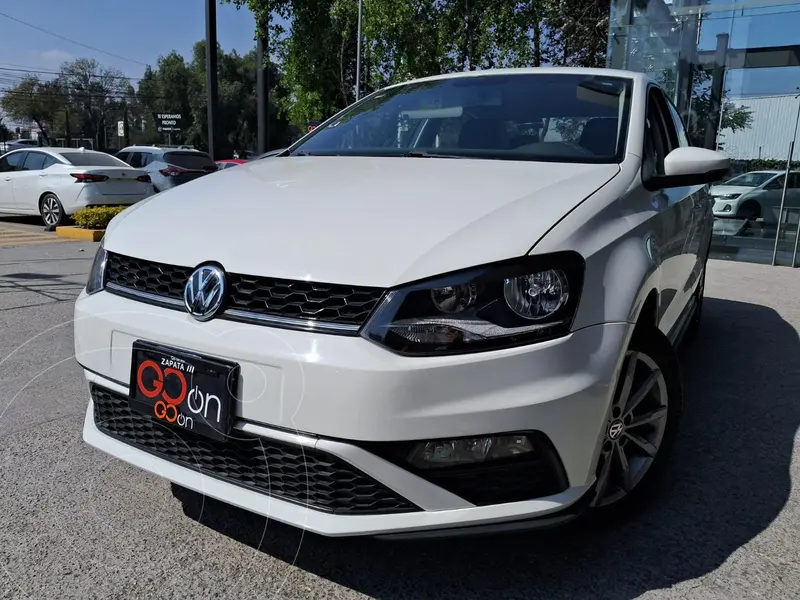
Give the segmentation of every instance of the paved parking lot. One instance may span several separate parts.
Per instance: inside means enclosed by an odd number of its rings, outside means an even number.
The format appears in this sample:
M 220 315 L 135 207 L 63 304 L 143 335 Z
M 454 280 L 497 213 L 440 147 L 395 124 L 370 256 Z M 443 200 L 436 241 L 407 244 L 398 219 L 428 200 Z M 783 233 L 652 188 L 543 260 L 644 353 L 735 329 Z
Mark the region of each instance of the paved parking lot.
M 649 510 L 616 529 L 600 533 L 573 529 L 451 542 L 389 542 L 324 539 L 218 505 L 206 504 L 200 521 L 184 514 L 164 481 L 109 458 L 82 444 L 80 431 L 88 392 L 72 355 L 72 302 L 82 286 L 97 244 L 75 243 L 0 247 L 0 598 L 358 598 L 649 599 L 797 598 L 800 593 L 800 479 L 798 427 L 800 420 L 800 271 L 713 261 L 709 271 L 707 311 L 701 339 L 684 351 L 687 409 L 673 464 L 662 495 Z

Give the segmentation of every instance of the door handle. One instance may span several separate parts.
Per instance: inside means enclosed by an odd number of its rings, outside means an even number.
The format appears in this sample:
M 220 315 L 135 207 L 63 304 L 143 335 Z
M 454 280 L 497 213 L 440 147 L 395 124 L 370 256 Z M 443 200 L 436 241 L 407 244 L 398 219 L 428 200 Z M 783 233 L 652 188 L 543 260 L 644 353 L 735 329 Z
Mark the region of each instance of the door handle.
M 5 181 L 10 181 L 13 179 L 9 176 L 7 176 L 6 178 L 5 176 Z
M 46 177 L 47 174 L 45 173 L 41 173 L 37 176 L 42 177 Z

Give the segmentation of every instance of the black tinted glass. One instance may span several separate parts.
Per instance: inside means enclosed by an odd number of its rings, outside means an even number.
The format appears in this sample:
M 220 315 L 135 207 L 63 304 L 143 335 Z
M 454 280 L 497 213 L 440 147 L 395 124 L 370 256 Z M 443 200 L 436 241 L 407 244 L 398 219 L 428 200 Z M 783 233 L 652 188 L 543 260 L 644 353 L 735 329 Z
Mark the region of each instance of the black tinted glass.
M 627 131 L 632 80 L 617 77 L 543 73 L 539 74 L 508 74 L 461 77 L 414 83 L 382 90 L 346 110 L 293 149 L 293 154 L 395 156 L 411 152 L 475 158 L 572 162 L 617 162 L 622 158 Z
M 29 152 L 26 157 L 21 170 L 27 171 L 32 170 L 40 170 L 44 168 L 44 164 L 47 157 L 48 156 L 40 152 Z
M 18 152 L 6 155 L 7 162 L 9 171 L 16 171 L 21 170 L 22 164 L 27 152 Z
M 62 152 L 61 155 L 66 161 L 75 166 L 120 167 L 127 167 L 128 165 L 122 161 L 110 155 L 100 153 Z
M 215 170 L 217 166 L 210 156 L 201 152 L 166 152 L 163 160 L 169 164 L 185 169 L 194 170 Z

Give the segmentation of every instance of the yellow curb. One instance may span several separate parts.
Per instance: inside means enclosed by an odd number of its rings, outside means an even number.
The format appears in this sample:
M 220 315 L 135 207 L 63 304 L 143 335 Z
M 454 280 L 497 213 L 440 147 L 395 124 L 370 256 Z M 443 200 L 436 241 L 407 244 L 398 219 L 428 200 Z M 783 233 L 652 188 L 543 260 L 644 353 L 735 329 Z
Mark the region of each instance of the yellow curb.
M 56 234 L 62 237 L 86 241 L 96 242 L 103 238 L 105 231 L 104 229 L 96 230 L 85 229 L 74 226 L 60 226 L 56 228 Z

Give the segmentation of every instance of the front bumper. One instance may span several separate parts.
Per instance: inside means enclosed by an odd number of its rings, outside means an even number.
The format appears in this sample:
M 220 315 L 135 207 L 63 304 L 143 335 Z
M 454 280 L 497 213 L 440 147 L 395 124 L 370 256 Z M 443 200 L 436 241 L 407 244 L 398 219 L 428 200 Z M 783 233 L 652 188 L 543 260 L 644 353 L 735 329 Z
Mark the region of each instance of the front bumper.
M 736 217 L 738 210 L 741 199 L 731 199 L 715 198 L 712 213 L 715 217 Z
M 93 404 L 88 407 L 83 439 L 99 449 L 188 488 L 276 520 L 329 536 L 404 534 L 508 524 L 513 527 L 545 526 L 565 520 L 594 482 L 596 462 L 616 378 L 632 326 L 624 322 L 587 327 L 559 340 L 496 352 L 436 358 L 400 357 L 360 338 L 304 333 L 217 320 L 200 324 L 186 314 L 143 304 L 104 292 L 81 296 L 75 306 L 75 353 L 91 383 L 127 396 L 133 340 L 142 339 L 240 362 L 242 374 L 241 400 L 236 404 L 237 429 L 248 434 L 323 451 L 340 458 L 420 508 L 408 513 L 349 515 L 324 512 L 254 491 L 165 460 L 106 435 L 95 424 Z M 564 492 L 536 499 L 478 506 L 365 449 L 369 442 L 440 439 L 526 430 L 542 431 L 550 440 L 563 466 L 569 486 Z

